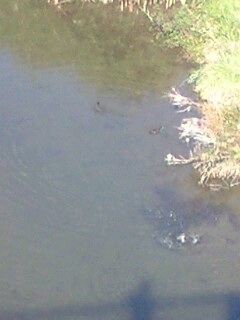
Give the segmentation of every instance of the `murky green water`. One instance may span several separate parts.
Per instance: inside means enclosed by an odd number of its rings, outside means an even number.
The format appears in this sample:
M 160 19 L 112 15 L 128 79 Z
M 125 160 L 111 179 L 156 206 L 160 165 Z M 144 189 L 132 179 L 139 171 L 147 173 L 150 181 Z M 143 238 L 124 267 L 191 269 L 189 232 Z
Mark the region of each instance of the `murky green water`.
M 178 63 L 173 53 L 162 52 L 150 42 L 145 22 L 134 16 L 118 16 L 114 9 L 82 8 L 78 17 L 61 17 L 36 2 L 2 1 L 0 8 L 1 38 L 0 65 L 0 218 L 0 319 L 132 319 L 137 320 L 166 319 L 235 319 L 238 305 L 240 243 L 238 215 L 239 207 L 239 191 L 215 195 L 199 188 L 191 168 L 167 168 L 164 163 L 164 157 L 168 152 L 185 153 L 185 147 L 178 141 L 176 127 L 183 116 L 175 112 L 163 95 L 173 85 L 180 85 L 187 75 L 187 67 Z M 146 219 L 145 208 L 180 211 L 180 215 L 191 214 L 192 228 L 202 235 L 202 244 L 185 250 L 166 250 L 157 243 L 152 235 L 158 231 L 158 221 Z M 149 130 L 163 126 L 165 131 L 158 135 L 150 135 Z M 208 205 L 218 213 L 210 217 L 204 211 Z

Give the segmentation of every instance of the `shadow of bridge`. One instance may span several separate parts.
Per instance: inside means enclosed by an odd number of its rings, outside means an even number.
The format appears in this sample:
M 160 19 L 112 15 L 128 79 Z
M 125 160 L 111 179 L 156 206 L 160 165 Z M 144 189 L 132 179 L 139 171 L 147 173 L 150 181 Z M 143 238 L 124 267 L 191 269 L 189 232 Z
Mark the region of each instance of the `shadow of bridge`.
M 207 319 L 205 314 L 196 316 L 184 317 L 184 319 L 220 320 L 240 320 L 240 292 L 234 292 L 222 294 L 195 295 L 170 297 L 162 296 L 156 298 L 153 296 L 151 286 L 149 282 L 145 281 L 140 284 L 136 290 L 120 301 L 100 304 L 70 305 L 57 306 L 52 308 L 44 308 L 13 310 L 4 310 L 0 311 L 0 320 L 46 320 L 99 319 L 103 319 L 142 320 L 150 320 L 181 319 L 176 316 L 172 317 L 165 316 L 171 311 L 181 309 L 187 312 L 188 308 L 192 308 L 197 307 L 197 310 L 202 310 L 209 307 L 219 306 L 221 310 L 219 317 L 209 314 Z

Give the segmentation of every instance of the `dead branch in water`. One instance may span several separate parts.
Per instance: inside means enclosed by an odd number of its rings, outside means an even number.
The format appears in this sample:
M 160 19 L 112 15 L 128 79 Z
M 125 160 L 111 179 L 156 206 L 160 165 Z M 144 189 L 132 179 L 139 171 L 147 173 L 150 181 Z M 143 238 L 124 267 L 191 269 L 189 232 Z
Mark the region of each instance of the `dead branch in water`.
M 210 106 L 196 102 L 189 98 L 181 95 L 174 87 L 168 95 L 172 103 L 181 110 L 177 112 L 184 112 L 192 110 L 192 108 L 203 111 L 208 110 L 208 113 L 204 113 L 201 118 L 194 117 L 184 118 L 178 128 L 179 132 L 179 138 L 189 144 L 191 141 L 191 149 L 188 159 L 180 155 L 177 157 L 171 154 L 166 155 L 165 161 L 169 165 L 186 165 L 191 164 L 200 174 L 199 184 L 207 187 L 214 191 L 216 191 L 229 188 L 240 184 L 240 171 L 239 158 L 234 156 L 231 150 L 238 150 L 238 145 L 235 139 L 228 139 L 228 144 L 232 144 L 232 146 L 228 148 L 225 141 L 226 137 L 214 129 L 213 123 L 217 119 L 208 116 L 216 113 L 212 106 Z
M 180 165 L 187 164 L 193 164 L 194 162 L 198 162 L 196 161 L 198 160 L 193 157 L 187 158 L 182 157 L 184 156 L 179 156 L 178 158 L 171 154 L 167 154 L 167 156 L 165 158 L 166 163 L 170 166 L 171 165 L 177 165 L 182 164 Z
M 180 110 L 177 112 L 184 112 L 189 111 L 193 108 L 200 108 L 201 106 L 201 104 L 197 102 L 196 102 L 189 98 L 180 94 L 177 90 L 173 87 L 168 95 L 169 98 L 173 105 L 178 107 Z

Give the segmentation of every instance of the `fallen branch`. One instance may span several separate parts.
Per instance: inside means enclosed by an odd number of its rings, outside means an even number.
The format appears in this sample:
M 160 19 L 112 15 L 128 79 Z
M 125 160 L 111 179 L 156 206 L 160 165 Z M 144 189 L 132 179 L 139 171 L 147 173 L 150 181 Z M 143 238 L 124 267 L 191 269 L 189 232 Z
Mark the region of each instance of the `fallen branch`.
M 201 104 L 196 102 L 189 98 L 182 95 L 173 87 L 170 93 L 168 93 L 168 96 L 173 105 L 176 106 L 182 110 L 177 111 L 179 112 L 183 112 L 190 111 L 193 107 L 196 108 L 200 108 L 201 106 Z
M 177 165 L 181 164 L 182 165 L 189 164 L 193 164 L 193 163 L 198 161 L 200 159 L 194 158 L 196 157 L 184 158 L 183 156 L 179 156 L 179 158 L 178 158 L 171 154 L 167 154 L 166 158 L 165 156 L 165 161 L 169 166 L 172 165 Z
M 179 132 L 179 137 L 181 140 L 185 140 L 186 144 L 190 142 L 190 140 L 201 145 L 203 147 L 207 147 L 212 146 L 215 144 L 215 140 L 216 140 L 213 134 L 211 136 L 210 134 L 206 129 L 206 125 L 203 119 L 193 117 L 191 118 L 186 118 L 182 120 L 181 124 L 178 128 Z

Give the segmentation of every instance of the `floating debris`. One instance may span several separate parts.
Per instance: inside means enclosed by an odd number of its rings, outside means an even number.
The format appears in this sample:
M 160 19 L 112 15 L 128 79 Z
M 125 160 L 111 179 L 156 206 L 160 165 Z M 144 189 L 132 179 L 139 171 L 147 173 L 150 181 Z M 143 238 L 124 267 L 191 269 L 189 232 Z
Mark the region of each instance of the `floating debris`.
M 151 219 L 154 224 L 155 228 L 153 235 L 154 240 L 165 248 L 173 250 L 178 249 L 190 248 L 201 243 L 202 235 L 192 230 L 193 225 L 190 221 L 190 216 L 187 214 L 182 214 L 180 208 L 180 212 L 173 210 L 167 211 L 159 209 L 147 209 L 144 211 L 148 218 Z
M 180 235 L 176 237 L 176 240 L 182 244 L 185 244 L 186 242 L 186 234 L 185 233 L 181 233 Z
M 151 129 L 150 131 L 149 129 L 149 134 L 152 135 L 158 135 L 162 133 L 163 133 L 164 129 L 165 129 L 164 126 L 159 126 L 161 127 Z
M 154 235 L 155 240 L 164 247 L 171 250 L 185 248 L 194 246 L 200 243 L 201 237 L 199 234 L 191 233 L 184 232 L 180 234 L 175 234 L 169 233 L 166 235 L 161 236 L 157 231 Z

